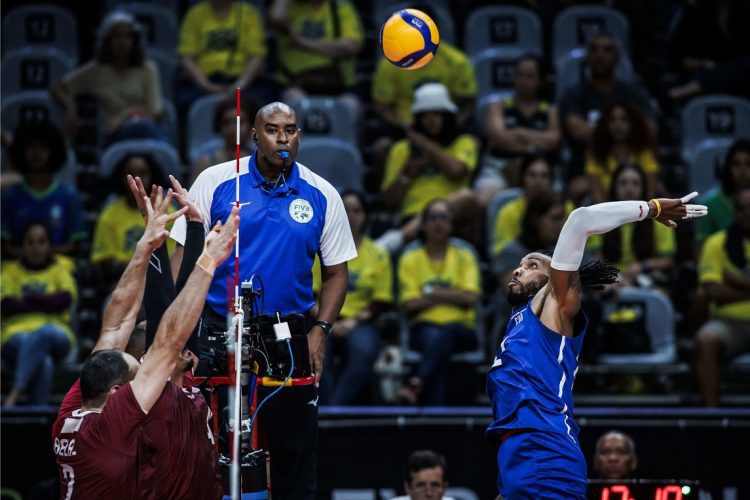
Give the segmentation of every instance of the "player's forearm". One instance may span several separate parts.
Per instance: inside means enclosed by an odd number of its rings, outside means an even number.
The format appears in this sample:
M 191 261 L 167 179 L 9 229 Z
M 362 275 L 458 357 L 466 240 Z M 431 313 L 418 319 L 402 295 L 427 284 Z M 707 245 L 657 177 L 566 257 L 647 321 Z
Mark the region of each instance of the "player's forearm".
M 621 201 L 604 203 L 576 209 L 570 215 L 564 225 L 553 255 L 552 268 L 564 271 L 577 271 L 580 266 L 588 237 L 593 234 L 603 234 L 624 224 L 642 220 L 649 216 L 653 215 L 653 202 L 637 201 Z
M 319 307 L 317 315 L 317 319 L 325 322 L 333 323 L 338 317 L 344 301 L 348 284 L 348 274 L 347 263 L 331 266 L 322 266 L 322 289 L 320 295 Z
M 93 350 L 111 349 L 124 350 L 134 327 L 136 319 L 143 297 L 147 268 L 151 254 L 151 250 L 146 243 L 141 241 L 136 246 L 134 254 L 119 281 L 104 312 L 102 327 L 98 341 Z

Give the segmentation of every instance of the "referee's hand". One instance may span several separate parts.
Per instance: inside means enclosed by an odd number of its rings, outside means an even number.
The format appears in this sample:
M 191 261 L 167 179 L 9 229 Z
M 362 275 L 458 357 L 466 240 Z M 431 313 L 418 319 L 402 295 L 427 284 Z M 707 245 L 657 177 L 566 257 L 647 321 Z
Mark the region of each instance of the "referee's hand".
M 315 377 L 315 384 L 318 388 L 322 374 L 326 342 L 326 334 L 320 326 L 316 325 L 308 332 L 307 339 L 312 370 Z

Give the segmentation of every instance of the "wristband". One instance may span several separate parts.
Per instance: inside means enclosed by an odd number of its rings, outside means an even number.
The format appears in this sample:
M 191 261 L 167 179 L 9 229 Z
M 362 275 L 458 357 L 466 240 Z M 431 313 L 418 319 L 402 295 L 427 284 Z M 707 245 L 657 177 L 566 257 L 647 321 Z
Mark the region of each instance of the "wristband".
M 213 276 L 216 268 L 216 264 L 214 260 L 209 256 L 205 254 L 201 254 L 199 258 L 198 258 L 195 265 L 208 273 Z
M 658 199 L 653 199 L 649 201 L 653 201 L 656 207 L 657 211 L 656 215 L 653 217 L 651 218 L 655 219 L 659 217 L 662 211 L 660 201 L 659 203 Z

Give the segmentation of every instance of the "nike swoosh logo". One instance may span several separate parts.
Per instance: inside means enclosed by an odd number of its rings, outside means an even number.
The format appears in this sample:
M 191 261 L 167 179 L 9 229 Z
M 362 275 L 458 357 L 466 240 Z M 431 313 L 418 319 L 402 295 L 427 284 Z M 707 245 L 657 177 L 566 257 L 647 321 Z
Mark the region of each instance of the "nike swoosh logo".
M 239 204 L 239 208 L 243 208 L 242 207 L 250 204 L 253 202 L 244 202 L 246 203 L 241 203 Z M 230 202 L 229 204 L 233 206 L 235 205 L 235 202 Z
M 502 360 L 501 359 L 496 357 L 494 360 L 492 367 L 492 368 L 503 365 L 502 364 Z
M 316 407 L 318 406 L 318 402 L 319 396 L 316 396 L 315 399 L 312 400 L 307 403 L 309 405 Z

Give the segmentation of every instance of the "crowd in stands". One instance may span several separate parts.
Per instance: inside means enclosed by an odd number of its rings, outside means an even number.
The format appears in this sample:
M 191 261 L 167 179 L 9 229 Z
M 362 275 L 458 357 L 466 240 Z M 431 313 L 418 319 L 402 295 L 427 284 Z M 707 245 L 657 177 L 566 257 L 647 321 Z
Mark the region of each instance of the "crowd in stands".
M 280 99 L 296 109 L 303 132 L 299 160 L 316 172 L 319 168 L 341 192 L 360 257 L 349 263 L 350 290 L 330 341 L 321 404 L 397 403 L 433 405 L 452 404 L 449 386 L 454 363 L 468 363 L 479 374 L 500 344 L 510 310 L 504 298 L 508 278 L 526 252 L 553 250 L 566 216 L 576 207 L 600 202 L 682 195 L 699 188 L 709 216 L 674 231 L 654 222 L 631 224 L 589 241 L 586 258 L 615 262 L 623 275 L 620 283 L 583 300 L 592 323 L 585 360 L 595 365 L 602 353 L 630 355 L 632 364 L 687 365 L 692 373 L 686 403 L 719 406 L 722 373 L 741 366 L 750 349 L 750 49 L 746 24 L 750 8 L 742 0 L 671 0 L 643 27 L 633 5 L 647 2 L 540 0 L 411 3 L 432 16 L 441 31 L 440 49 L 428 66 L 412 71 L 399 70 L 378 53 L 377 35 L 381 22 L 399 3 L 382 0 L 166 0 L 150 4 L 112 0 L 94 6 L 17 2 L 3 4 L 2 193 L 2 356 L 7 405 L 48 402 L 54 383 L 54 366 L 84 358 L 97 335 L 101 308 L 143 231 L 143 221 L 124 184 L 127 174 L 161 186 L 174 173 L 189 186 L 205 168 L 235 158 L 235 87 L 242 88 L 241 155 L 254 151 L 250 130 L 258 106 Z M 648 301 L 616 307 L 622 290 L 635 288 L 645 295 L 666 298 L 675 318 L 666 334 L 673 354 L 658 362 L 648 361 L 655 332 L 647 331 Z M 406 354 L 402 388 L 386 397 L 374 390 L 385 347 L 396 344 Z M 462 390 L 475 404 L 484 389 L 480 377 L 468 378 Z M 609 342 L 614 331 L 641 341 Z M 485 33 L 469 23 L 480 12 Z M 328 164 L 340 152 L 352 163 Z

